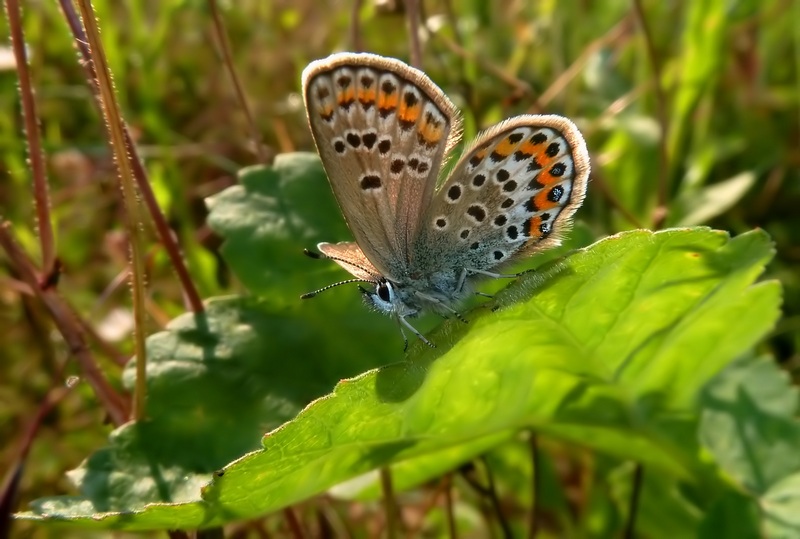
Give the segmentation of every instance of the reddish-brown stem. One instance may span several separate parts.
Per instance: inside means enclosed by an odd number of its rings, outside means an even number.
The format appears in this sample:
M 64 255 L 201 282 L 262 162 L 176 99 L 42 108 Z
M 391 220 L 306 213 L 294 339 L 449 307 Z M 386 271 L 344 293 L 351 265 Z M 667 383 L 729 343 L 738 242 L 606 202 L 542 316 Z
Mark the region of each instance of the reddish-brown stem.
M 361 0 L 353 0 L 351 10 L 350 33 L 350 39 L 353 52 L 359 52 L 363 50 L 363 42 L 361 38 L 360 25 L 360 12 L 362 4 Z
M 19 89 L 25 126 L 33 184 L 33 189 L 44 275 L 55 275 L 56 261 L 54 236 L 49 212 L 50 205 L 44 161 L 44 155 L 41 143 L 37 111 L 28 65 L 19 6 L 17 0 L 5 0 L 6 8 L 12 45 L 19 79 Z
M 420 19 L 419 0 L 405 0 L 408 25 L 410 53 L 410 64 L 415 67 L 421 69 L 422 65 L 422 55 L 421 46 L 419 38 L 419 25 Z
M 379 471 L 384 507 L 386 522 L 386 538 L 393 539 L 398 536 L 400 520 L 394 492 L 390 467 L 382 467 Z
M 255 146 L 256 154 L 260 162 L 264 164 L 268 163 L 269 159 L 263 143 L 261 135 L 258 129 L 249 106 L 245 97 L 240 80 L 233 65 L 230 43 L 221 18 L 216 0 L 208 0 L 212 20 L 220 52 L 222 55 L 224 64 L 227 68 L 238 100 L 241 108 L 244 113 L 251 136 L 252 141 Z
M 304 539 L 306 536 L 299 518 L 296 513 L 295 509 L 291 507 L 288 507 L 283 510 L 283 514 L 291 532 L 293 539 Z
M 44 289 L 39 286 L 39 275 L 34 265 L 13 238 L 9 222 L 0 223 L 0 243 L 17 273 L 36 295 L 48 311 L 68 346 L 70 352 L 76 359 L 83 375 L 94 391 L 115 425 L 120 425 L 127 421 L 129 410 L 125 399 L 114 391 L 104 377 L 87 345 L 84 333 L 81 325 L 70 308 L 53 288 Z
M 98 23 L 90 0 L 75 0 L 80 10 L 90 54 L 90 61 L 94 66 L 95 80 L 98 92 L 96 96 L 105 122 L 108 138 L 113 154 L 125 211 L 124 219 L 130 248 L 131 288 L 134 324 L 133 342 L 134 354 L 136 358 L 136 376 L 134 392 L 133 420 L 144 419 L 146 394 L 146 352 L 144 335 L 145 317 L 145 302 L 144 247 L 141 226 L 142 220 L 128 147 L 123 128 L 124 124 L 116 97 L 104 48 L 100 39 Z
M 532 503 L 529 516 L 528 538 L 533 539 L 538 535 L 539 527 L 540 502 L 541 494 L 541 474 L 540 451 L 537 440 L 536 434 L 531 430 L 528 439 L 531 458 L 531 465 L 532 473 L 531 477 Z
M 187 302 L 192 312 L 201 313 L 205 310 L 202 301 L 185 264 L 178 245 L 157 202 L 127 126 L 123 124 L 122 128 L 134 178 L 137 184 L 138 190 L 152 219 L 160 241 L 164 247 L 181 284 Z M 80 53 L 82 64 L 85 69 L 88 84 L 94 95 L 96 104 L 102 109 L 99 99 L 99 89 L 97 85 L 94 66 L 91 60 L 91 54 L 87 44 L 87 38 L 84 32 L 79 18 L 70 0 L 59 0 L 62 11 L 73 35 L 74 42 Z
M 13 460 L 13 465 L 9 467 L 0 489 L 0 507 L 4 516 L 10 514 L 15 508 L 15 500 L 26 459 L 43 419 L 63 397 L 67 395 L 71 388 L 60 385 L 54 385 L 40 404 L 34 417 L 25 429 L 20 445 L 17 450 L 16 456 Z M 63 368 L 56 373 L 56 377 L 60 377 L 63 373 Z

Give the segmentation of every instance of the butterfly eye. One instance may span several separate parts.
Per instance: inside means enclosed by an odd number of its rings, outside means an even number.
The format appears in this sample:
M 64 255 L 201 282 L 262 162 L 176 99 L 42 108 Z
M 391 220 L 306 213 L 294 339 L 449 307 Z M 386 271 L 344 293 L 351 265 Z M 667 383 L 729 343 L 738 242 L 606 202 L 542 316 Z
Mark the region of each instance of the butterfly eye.
M 377 288 L 377 293 L 380 299 L 386 302 L 389 302 L 391 298 L 390 293 L 390 288 L 388 283 L 381 283 Z

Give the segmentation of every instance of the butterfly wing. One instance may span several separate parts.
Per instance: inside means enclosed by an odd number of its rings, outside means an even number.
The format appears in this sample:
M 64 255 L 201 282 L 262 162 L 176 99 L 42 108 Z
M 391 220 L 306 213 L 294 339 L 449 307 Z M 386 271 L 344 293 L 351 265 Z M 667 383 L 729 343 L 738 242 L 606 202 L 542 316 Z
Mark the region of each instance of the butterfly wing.
M 442 92 L 425 74 L 399 61 L 369 54 L 342 53 L 311 63 L 303 73 L 303 91 L 310 127 L 333 191 L 349 227 L 364 255 L 383 276 L 395 280 L 407 270 L 411 247 L 430 204 L 443 157 L 449 148 L 457 142 L 460 122 L 457 109 Z
M 424 273 L 449 268 L 458 272 L 463 268 L 490 271 L 532 252 L 558 245 L 561 237 L 570 227 L 571 218 L 585 197 L 590 167 L 585 141 L 574 124 L 566 118 L 550 115 L 525 115 L 506 120 L 482 133 L 462 155 L 446 181 L 436 193 L 424 222 L 415 250 L 418 264 L 415 268 Z
M 329 243 L 320 243 L 316 246 L 324 255 L 338 264 L 347 271 L 357 278 L 366 281 L 378 281 L 381 276 L 380 272 L 369 261 L 355 242 L 340 242 L 335 244 Z

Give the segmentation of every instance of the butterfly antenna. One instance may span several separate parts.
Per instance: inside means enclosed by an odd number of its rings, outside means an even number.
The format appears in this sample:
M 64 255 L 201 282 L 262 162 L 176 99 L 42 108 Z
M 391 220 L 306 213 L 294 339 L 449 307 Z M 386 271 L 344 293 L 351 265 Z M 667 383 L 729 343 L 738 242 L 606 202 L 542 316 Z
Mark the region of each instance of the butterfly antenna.
M 304 250 L 304 254 L 310 258 L 319 260 L 322 259 L 332 260 L 338 262 L 357 268 L 370 275 L 374 276 L 377 283 L 381 276 L 376 274 L 368 269 L 352 262 L 341 258 L 318 253 L 305 249 Z M 353 282 L 374 282 L 367 280 L 352 280 L 348 281 L 344 281 L 331 286 Z
M 334 283 L 314 291 L 301 295 L 301 299 L 308 299 L 314 297 L 320 293 L 335 287 L 346 284 L 357 283 L 373 283 L 373 281 L 366 280 L 360 279 L 350 279 Z

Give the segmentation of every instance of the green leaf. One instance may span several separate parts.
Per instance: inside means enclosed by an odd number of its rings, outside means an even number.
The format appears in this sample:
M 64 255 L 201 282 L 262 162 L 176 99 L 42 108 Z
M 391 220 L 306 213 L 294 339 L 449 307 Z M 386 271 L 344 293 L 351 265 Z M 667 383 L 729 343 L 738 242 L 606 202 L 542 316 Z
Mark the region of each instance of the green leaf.
M 702 398 L 703 410 L 700 434 L 702 442 L 711 452 L 719 465 L 762 509 L 768 537 L 791 537 L 800 534 L 800 457 L 797 449 L 800 445 L 800 424 L 796 418 L 798 407 L 798 392 L 787 375 L 769 358 L 756 358 L 745 357 L 726 368 L 705 391 Z
M 755 183 L 756 178 L 753 172 L 747 171 L 721 182 L 705 187 L 684 192 L 676 201 L 670 215 L 675 218 L 676 226 L 688 226 L 707 223 L 713 218 L 725 213 L 739 201 Z
M 688 537 L 693 535 L 701 521 L 701 511 L 687 500 L 681 489 L 678 481 L 658 470 L 650 468 L 643 471 L 641 489 L 639 493 L 639 503 L 636 515 L 636 534 L 647 537 Z M 634 464 L 629 462 L 620 466 L 611 473 L 608 478 L 612 496 L 625 520 L 629 519 L 630 500 L 632 496 Z
M 312 281 L 311 276 L 324 270 L 331 275 L 335 264 L 315 262 L 303 255 L 303 248 L 314 250 L 318 242 L 325 241 L 338 242 L 352 239 L 337 207 L 318 156 L 313 153 L 290 153 L 277 155 L 273 167 L 254 166 L 241 170 L 238 184 L 206 200 L 210 210 L 208 225 L 225 239 L 221 250 L 227 262 L 250 291 L 273 296 L 276 290 L 281 290 L 280 298 L 293 298 L 309 291 Z
M 699 528 L 697 536 L 702 539 L 717 539 L 723 537 L 759 537 L 763 535 L 760 528 L 758 508 L 752 499 L 738 492 L 727 491 L 713 502 Z
M 240 185 L 233 186 L 208 200 L 210 226 L 224 238 L 222 253 L 234 272 L 250 291 L 268 298 L 275 312 L 285 309 L 289 318 L 282 330 L 305 338 L 312 337 L 324 354 L 336 356 L 370 354 L 372 364 L 384 364 L 402 358 L 402 337 L 394 322 L 364 308 L 359 292 L 354 287 L 334 289 L 317 298 L 300 300 L 302 294 L 352 277 L 333 262 L 311 259 L 303 254 L 304 247 L 315 252 L 317 243 L 323 241 L 343 241 L 352 239 L 337 207 L 318 156 L 313 153 L 278 154 L 272 167 L 251 167 L 240 172 Z M 272 353 L 281 353 L 279 348 Z
M 704 407 L 700 433 L 701 441 L 713 454 L 720 466 L 745 489 L 754 493 L 763 494 L 777 481 L 800 469 L 800 427 L 794 417 L 798 407 L 798 393 L 791 385 L 787 375 L 778 368 L 770 358 L 744 359 L 733 364 L 717 377 L 703 394 L 702 403 Z
M 150 503 L 198 501 L 201 487 L 211 479 L 211 473 L 249 451 L 257 449 L 262 435 L 291 419 L 311 401 L 329 392 L 340 379 L 358 374 L 379 364 L 380 358 L 370 356 L 369 341 L 350 343 L 352 355 L 336 354 L 307 337 L 304 315 L 296 309 L 276 308 L 262 299 L 227 297 L 208 301 L 204 315 L 185 314 L 172 321 L 166 331 L 152 335 L 147 341 L 148 365 L 148 420 L 124 425 L 111 433 L 108 446 L 94 453 L 68 475 L 81 492 L 81 497 L 44 499 L 34 503 L 38 510 L 62 519 L 89 514 L 138 511 Z M 133 360 L 126 370 L 124 378 L 128 387 L 133 385 L 135 366 Z M 149 528 L 158 529 L 157 520 L 146 519 Z M 332 331 L 325 339 L 338 340 Z M 342 338 L 337 346 L 344 347 L 346 342 Z M 296 358 L 285 362 L 284 357 Z
M 800 473 L 795 473 L 774 484 L 761 499 L 761 507 L 765 515 L 767 537 L 774 538 L 796 537 L 800 532 Z
M 660 231 L 637 231 L 613 236 L 517 280 L 492 302 L 469 313 L 470 324 L 450 320 L 428 335 L 439 347 L 431 350 L 416 341 L 407 359 L 338 383 L 333 393 L 310 404 L 294 419 L 265 435 L 262 448 L 233 461 L 202 490 L 202 499 L 170 505 L 135 505 L 115 512 L 95 512 L 86 502 L 58 499 L 39 503 L 25 518 L 68 519 L 77 525 L 141 530 L 161 528 L 169 518 L 171 528 L 207 527 L 267 513 L 325 491 L 337 484 L 380 467 L 429 456 L 494 436 L 502 437 L 528 427 L 621 458 L 635 460 L 678 477 L 688 477 L 705 465 L 696 441 L 697 403 L 701 390 L 710 379 L 737 356 L 754 345 L 775 323 L 781 292 L 776 282 L 754 283 L 773 254 L 767 235 L 759 230 L 731 239 L 727 234 L 706 229 Z M 309 352 L 283 350 L 276 356 L 268 345 L 239 359 L 252 369 L 263 360 L 278 369 L 309 361 L 308 372 L 323 368 Z M 264 322 L 265 339 L 302 338 L 309 330 L 276 316 Z M 189 347 L 203 358 L 202 350 L 228 351 L 228 347 L 207 343 L 205 334 L 188 332 L 190 345 L 178 338 L 173 351 Z M 302 376 L 285 376 L 274 386 L 243 393 L 267 401 L 302 380 Z M 233 317 L 217 337 L 240 332 L 241 319 Z M 250 378 L 234 376 L 233 386 L 254 383 Z M 183 447 L 186 452 L 203 451 L 203 443 Z M 238 422 L 237 412 L 226 412 L 229 422 Z M 215 398 L 195 391 L 198 400 Z M 232 380 L 217 371 L 221 383 Z M 458 461 L 468 455 L 455 451 Z M 203 420 L 199 414 L 186 422 Z

